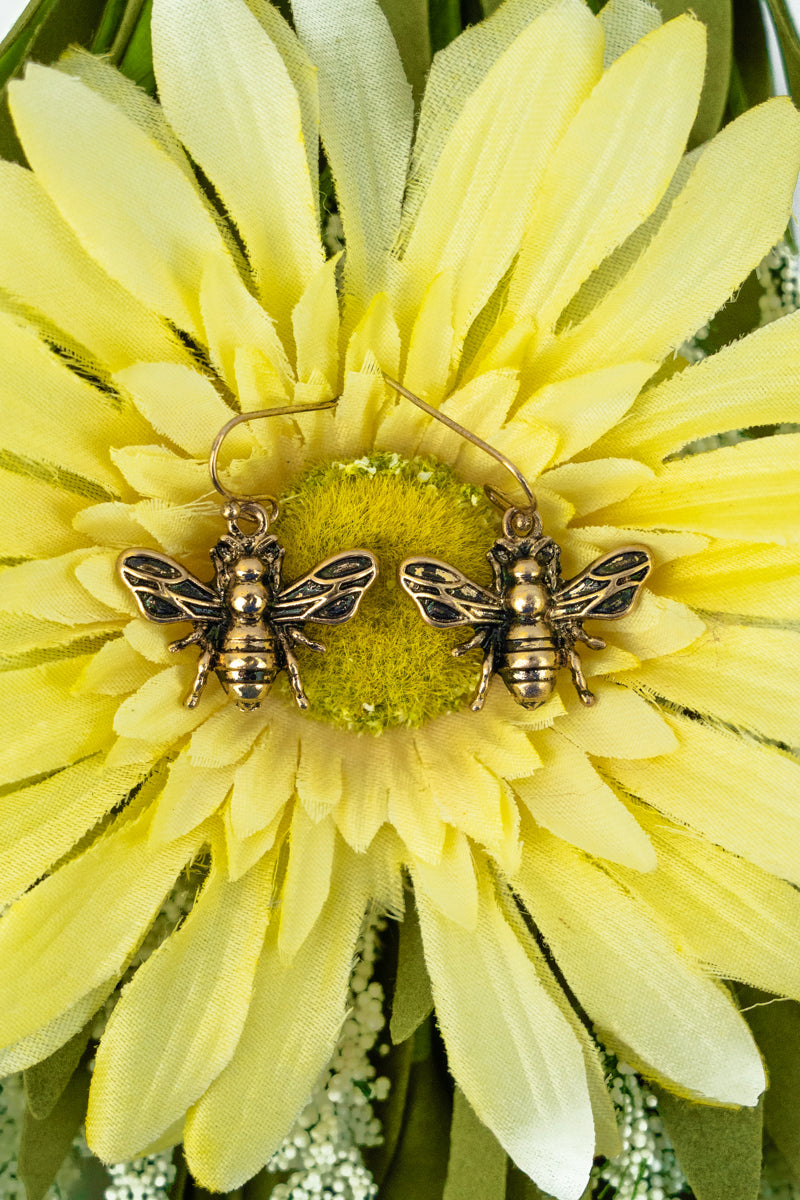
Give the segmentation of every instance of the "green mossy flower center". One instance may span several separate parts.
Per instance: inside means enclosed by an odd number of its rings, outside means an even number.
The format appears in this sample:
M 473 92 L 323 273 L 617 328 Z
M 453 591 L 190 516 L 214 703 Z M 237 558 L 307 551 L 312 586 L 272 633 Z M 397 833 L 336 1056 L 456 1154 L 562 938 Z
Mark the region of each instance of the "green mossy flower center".
M 352 620 L 341 626 L 308 626 L 306 633 L 328 646 L 325 656 L 298 647 L 298 656 L 312 716 L 352 730 L 376 733 L 395 725 L 417 726 L 440 714 L 463 706 L 475 689 L 480 667 L 479 651 L 458 659 L 451 656 L 452 647 L 470 636 L 471 630 L 443 631 L 426 626 L 409 596 L 398 585 L 398 567 L 406 556 L 422 554 L 448 561 L 478 582 L 488 583 L 491 577 L 484 554 L 496 533 L 496 517 L 481 490 L 459 481 L 449 467 L 432 460 L 405 460 L 394 454 L 377 454 L 354 462 L 329 464 L 303 477 L 282 501 L 283 512 L 273 528 L 286 549 L 283 579 L 292 580 L 332 554 L 352 548 L 368 548 L 378 557 L 380 574 Z

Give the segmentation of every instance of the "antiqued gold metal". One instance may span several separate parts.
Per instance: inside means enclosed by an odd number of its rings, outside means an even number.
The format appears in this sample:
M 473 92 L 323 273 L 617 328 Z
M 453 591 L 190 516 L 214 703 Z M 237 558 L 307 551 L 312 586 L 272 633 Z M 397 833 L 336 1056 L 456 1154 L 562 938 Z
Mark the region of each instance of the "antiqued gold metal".
M 586 682 L 575 643 L 582 642 L 592 649 L 604 650 L 606 642 L 585 632 L 581 623 L 588 618 L 617 619 L 630 612 L 653 565 L 649 551 L 641 545 L 627 545 L 606 553 L 566 582 L 561 573 L 561 549 L 555 541 L 544 534 L 533 491 L 519 469 L 505 455 L 385 375 L 386 383 L 428 414 L 491 455 L 515 477 L 525 495 L 526 504 L 518 506 L 491 487 L 484 487 L 488 497 L 503 513 L 503 534 L 486 553 L 494 576 L 491 589 L 475 583 L 456 568 L 440 560 L 416 556 L 405 559 L 399 567 L 399 582 L 416 604 L 424 622 L 440 629 L 471 625 L 475 634 L 452 651 L 456 657 L 480 647 L 484 656 L 480 681 L 471 705 L 475 712 L 483 707 L 492 673 L 498 673 L 517 702 L 526 709 L 536 709 L 554 693 L 558 670 L 568 665 L 575 688 L 584 704 L 591 705 L 596 701 Z
M 208 583 L 202 582 L 167 555 L 143 547 L 126 550 L 116 563 L 121 579 L 132 592 L 144 617 L 156 623 L 191 622 L 194 630 L 168 647 L 175 652 L 195 644 L 201 647 L 194 683 L 185 703 L 190 708 L 197 706 L 211 670 L 215 671 L 225 691 L 234 696 L 241 711 L 258 709 L 279 671 L 286 669 L 297 705 L 304 710 L 308 705 L 293 647 L 298 644 L 322 653 L 326 647 L 305 637 L 304 623 L 339 624 L 349 620 L 378 574 L 378 562 L 370 551 L 358 549 L 341 552 L 323 561 L 303 577 L 285 586 L 282 580 L 282 563 L 285 551 L 269 528 L 280 510 L 275 496 L 237 496 L 220 481 L 216 461 L 225 436 L 237 425 L 245 421 L 333 407 L 335 400 L 308 406 L 295 405 L 239 414 L 224 425 L 213 441 L 208 465 L 214 487 L 226 499 L 221 511 L 229 529 L 209 552 L 215 575 Z

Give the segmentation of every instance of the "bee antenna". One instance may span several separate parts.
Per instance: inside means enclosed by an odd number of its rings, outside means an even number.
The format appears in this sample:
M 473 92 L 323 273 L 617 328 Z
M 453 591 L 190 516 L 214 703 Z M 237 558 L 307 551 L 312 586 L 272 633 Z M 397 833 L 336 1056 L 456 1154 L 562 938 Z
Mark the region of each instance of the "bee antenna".
M 339 397 L 307 405 L 293 405 L 269 408 L 237 414 L 225 423 L 214 438 L 209 458 L 209 470 L 213 486 L 227 501 L 256 504 L 260 501 L 269 501 L 272 507 L 271 520 L 277 516 L 279 502 L 269 494 L 238 496 L 225 486 L 220 479 L 217 466 L 218 456 L 224 440 L 233 429 L 240 424 L 259 419 L 276 416 L 285 416 L 297 413 L 323 410 L 335 407 Z
M 518 513 L 524 522 L 527 518 L 528 530 L 534 525 L 533 517 L 536 509 L 536 500 L 531 488 L 521 471 L 506 455 L 464 427 L 447 415 L 428 404 L 398 382 L 384 374 L 385 383 L 426 413 L 442 423 L 471 443 L 486 452 L 503 466 L 514 476 L 525 495 L 527 503 L 522 508 L 487 485 L 484 490 L 491 502 L 502 511 Z M 519 532 L 528 532 L 520 528 Z

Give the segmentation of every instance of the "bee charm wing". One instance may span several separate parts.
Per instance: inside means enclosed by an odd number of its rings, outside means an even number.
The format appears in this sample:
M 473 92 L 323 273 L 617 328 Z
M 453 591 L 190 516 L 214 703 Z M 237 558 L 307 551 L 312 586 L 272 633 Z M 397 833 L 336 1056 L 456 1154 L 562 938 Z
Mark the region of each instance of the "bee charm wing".
M 220 596 L 214 588 L 201 582 L 169 556 L 147 549 L 130 549 L 119 556 L 117 567 L 121 579 L 133 593 L 144 616 L 156 623 L 187 621 L 210 623 L 222 620 L 225 615 L 225 609 Z
M 548 616 L 556 621 L 576 620 L 581 621 L 588 618 L 617 619 L 626 615 L 634 605 L 640 590 L 652 567 L 652 559 L 646 548 L 639 546 L 625 546 L 607 553 L 596 560 L 576 576 L 567 582 L 553 595 Z
M 438 560 L 420 557 L 407 558 L 401 565 L 400 574 L 401 585 L 416 603 L 424 622 L 438 628 L 456 627 L 466 625 L 496 625 L 501 623 L 503 612 L 501 603 L 494 593 L 472 581 L 456 568 Z
M 281 590 L 270 609 L 270 621 L 279 624 L 299 624 L 310 621 L 326 624 L 337 624 L 348 620 L 355 612 L 364 594 L 374 581 L 378 572 L 377 560 L 369 551 L 359 549 L 342 552 L 326 559 L 307 574 Z

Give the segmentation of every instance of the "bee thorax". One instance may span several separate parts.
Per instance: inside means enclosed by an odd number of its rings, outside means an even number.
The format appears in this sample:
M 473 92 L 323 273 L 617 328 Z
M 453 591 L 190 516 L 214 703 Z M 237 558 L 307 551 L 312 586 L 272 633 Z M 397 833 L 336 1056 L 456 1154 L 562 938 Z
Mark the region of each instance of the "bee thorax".
M 258 583 L 235 583 L 228 591 L 227 602 L 237 619 L 242 620 L 248 623 L 258 621 L 264 614 L 269 602 L 269 596 L 265 587 Z
M 526 582 L 515 583 L 506 593 L 503 599 L 504 607 L 508 612 L 516 617 L 534 618 L 543 617 L 547 610 L 549 603 L 549 595 L 544 582 Z

